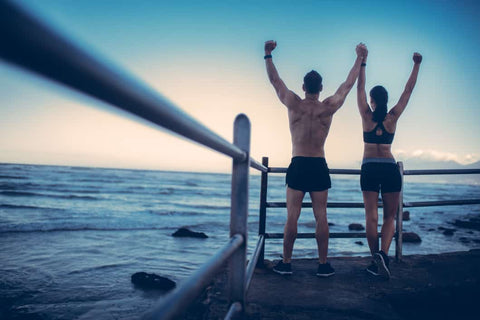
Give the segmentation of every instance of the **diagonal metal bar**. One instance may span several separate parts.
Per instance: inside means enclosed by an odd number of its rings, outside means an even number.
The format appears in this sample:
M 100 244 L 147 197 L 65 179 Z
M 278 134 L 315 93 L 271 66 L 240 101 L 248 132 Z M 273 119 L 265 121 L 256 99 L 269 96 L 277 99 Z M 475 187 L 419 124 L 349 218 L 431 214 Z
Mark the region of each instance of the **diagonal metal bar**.
M 0 57 L 9 62 L 98 99 L 133 114 L 231 157 L 242 161 L 246 159 L 247 153 L 224 139 L 184 112 L 164 97 L 126 72 L 113 65 L 105 60 L 91 54 L 63 36 L 16 3 L 5 1 L 0 1 L 0 42 Z

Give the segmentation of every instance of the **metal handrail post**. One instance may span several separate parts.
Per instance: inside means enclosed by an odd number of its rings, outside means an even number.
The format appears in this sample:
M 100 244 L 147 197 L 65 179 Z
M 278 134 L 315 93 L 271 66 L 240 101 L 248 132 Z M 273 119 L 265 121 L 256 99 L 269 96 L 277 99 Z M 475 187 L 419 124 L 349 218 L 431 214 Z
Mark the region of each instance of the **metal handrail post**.
M 259 214 L 259 236 L 264 235 L 266 231 L 266 219 L 267 199 L 268 177 L 268 169 L 266 172 L 262 172 L 261 177 L 260 203 Z M 256 266 L 260 268 L 264 267 L 264 258 L 265 246 L 263 245 L 260 252 L 259 258 Z M 262 157 L 262 165 L 268 168 L 269 158 L 267 157 Z
M 238 302 L 242 307 L 244 313 L 245 291 L 246 255 L 247 243 L 247 228 L 248 206 L 249 167 L 250 157 L 248 155 L 245 160 L 233 159 L 232 177 L 231 200 L 230 237 L 238 234 L 244 237 L 244 241 L 242 245 L 232 256 L 229 262 L 229 294 L 230 302 Z M 239 114 L 236 118 L 234 124 L 234 145 L 238 147 L 249 155 L 250 149 L 250 122 L 247 116 L 243 114 Z
M 401 182 L 402 186 L 399 197 L 399 202 L 398 209 L 396 217 L 397 218 L 396 225 L 396 251 L 395 253 L 396 261 L 400 261 L 402 258 L 403 235 L 403 200 L 404 178 L 404 171 L 403 162 L 398 162 L 398 168 L 400 172 L 401 178 Z

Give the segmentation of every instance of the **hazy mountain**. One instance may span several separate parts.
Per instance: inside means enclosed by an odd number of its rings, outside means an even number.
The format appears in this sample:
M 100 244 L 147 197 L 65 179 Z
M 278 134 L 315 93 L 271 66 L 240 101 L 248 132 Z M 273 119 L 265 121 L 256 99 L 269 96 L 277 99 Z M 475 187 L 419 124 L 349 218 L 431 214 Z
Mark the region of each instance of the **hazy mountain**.
M 452 160 L 446 161 L 432 160 L 428 160 L 420 158 L 410 158 L 404 159 L 398 158 L 397 161 L 402 161 L 406 170 L 425 169 L 480 169 L 480 161 L 467 165 L 463 165 L 457 162 Z
M 404 165 L 404 170 L 440 169 L 480 169 L 480 161 L 467 165 L 463 165 L 454 161 L 447 161 L 429 160 L 421 158 L 412 158 L 402 159 L 400 158 L 396 161 L 402 161 Z M 480 185 L 480 174 L 464 174 L 462 175 L 439 175 L 407 177 L 408 181 L 418 181 L 446 183 L 460 183 Z
M 480 169 L 480 161 L 477 161 L 477 162 L 467 165 L 463 166 L 466 168 L 471 169 Z

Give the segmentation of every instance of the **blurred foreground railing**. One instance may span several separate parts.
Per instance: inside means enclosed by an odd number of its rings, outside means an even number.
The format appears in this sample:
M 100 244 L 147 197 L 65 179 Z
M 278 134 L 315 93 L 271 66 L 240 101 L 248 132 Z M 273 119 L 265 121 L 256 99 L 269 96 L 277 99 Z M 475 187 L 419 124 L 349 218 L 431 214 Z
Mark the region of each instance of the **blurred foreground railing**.
M 396 245 L 396 249 L 395 254 L 397 259 L 401 259 L 402 255 L 403 217 L 403 208 L 410 207 L 423 207 L 434 206 L 457 205 L 465 205 L 480 204 L 480 199 L 469 199 L 434 201 L 404 202 L 403 198 L 404 178 L 405 175 L 435 175 L 458 174 L 480 174 L 480 169 L 449 169 L 427 170 L 404 170 L 402 161 L 397 163 L 401 174 L 402 184 L 402 189 L 400 195 L 398 212 L 396 218 L 396 231 L 395 235 Z M 286 202 L 267 202 L 267 193 L 268 177 L 269 173 L 286 173 L 288 168 L 282 167 L 268 167 L 268 157 L 263 157 L 262 164 L 269 169 L 267 172 L 262 172 L 261 179 L 261 187 L 259 221 L 259 235 L 264 237 L 264 239 L 274 239 L 283 238 L 283 233 L 266 233 L 266 226 L 267 208 L 286 208 Z M 364 202 L 327 202 L 327 208 L 364 208 Z M 366 238 L 366 232 L 349 232 L 347 233 L 330 233 L 329 238 Z M 361 170 L 353 169 L 329 169 L 330 174 L 360 175 Z M 315 233 L 298 233 L 296 238 L 315 238 Z M 263 267 L 264 259 L 264 244 L 257 265 Z M 305 202 L 301 204 L 303 208 L 312 208 L 312 202 Z M 379 202 L 377 207 L 383 207 L 383 203 Z
M 232 306 L 227 314 L 227 318 L 244 311 L 245 294 L 252 272 L 252 264 L 249 265 L 249 275 L 246 274 L 246 260 L 249 166 L 264 172 L 268 169 L 250 157 L 250 123 L 247 117 L 241 114 L 235 119 L 234 130 L 234 144 L 230 143 L 191 117 L 158 93 L 121 69 L 115 67 L 109 62 L 91 54 L 49 26 L 17 3 L 0 0 L 0 20 L 1 36 L 0 57 L 6 61 L 126 111 L 179 135 L 208 147 L 233 159 L 232 174 L 230 241 L 189 279 L 182 283 L 144 317 L 150 319 L 171 319 L 179 316 L 199 294 L 225 264 L 229 261 L 229 293 Z

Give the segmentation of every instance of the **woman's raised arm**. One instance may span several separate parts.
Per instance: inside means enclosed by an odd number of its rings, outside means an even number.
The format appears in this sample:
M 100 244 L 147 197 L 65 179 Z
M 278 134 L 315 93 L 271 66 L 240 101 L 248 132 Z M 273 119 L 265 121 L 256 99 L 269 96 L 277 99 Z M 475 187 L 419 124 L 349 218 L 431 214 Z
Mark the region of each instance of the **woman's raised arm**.
M 420 65 L 422 61 L 422 55 L 416 52 L 413 55 L 414 66 L 411 73 L 404 90 L 398 102 L 392 109 L 389 113 L 398 119 L 405 109 L 412 93 L 416 83 L 418 75 Z

